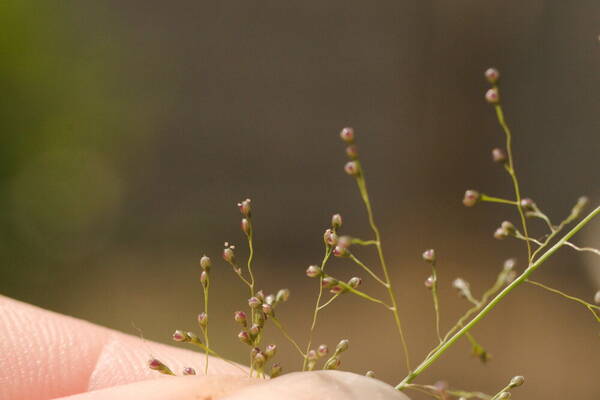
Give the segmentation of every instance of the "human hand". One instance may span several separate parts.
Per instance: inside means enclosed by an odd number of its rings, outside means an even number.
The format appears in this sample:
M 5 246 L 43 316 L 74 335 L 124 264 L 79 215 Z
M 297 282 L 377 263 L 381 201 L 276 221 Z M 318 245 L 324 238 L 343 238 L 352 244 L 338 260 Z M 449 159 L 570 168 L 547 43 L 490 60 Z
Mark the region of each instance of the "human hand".
M 203 358 L 197 353 L 152 342 L 145 342 L 140 339 L 0 296 L 0 400 L 43 400 L 47 399 L 80 400 L 217 400 L 273 400 L 277 399 L 298 400 L 349 400 L 360 399 L 381 400 L 408 400 L 406 396 L 381 381 L 346 372 L 326 371 L 287 374 L 271 381 L 250 378 L 235 366 L 215 358 L 210 359 L 208 376 L 169 377 L 147 369 L 147 359 L 154 355 L 178 372 L 188 365 L 203 372 Z

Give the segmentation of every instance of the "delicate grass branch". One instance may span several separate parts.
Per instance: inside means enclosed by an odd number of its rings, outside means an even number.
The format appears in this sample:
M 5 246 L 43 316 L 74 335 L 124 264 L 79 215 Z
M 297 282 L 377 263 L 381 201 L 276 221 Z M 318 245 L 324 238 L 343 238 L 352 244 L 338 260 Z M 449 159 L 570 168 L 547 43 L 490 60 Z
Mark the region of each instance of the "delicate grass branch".
M 385 285 L 392 304 L 392 311 L 399 334 L 405 358 L 406 369 L 411 372 L 410 359 L 408 348 L 399 315 L 396 297 L 392 285 L 384 255 L 381 243 L 381 237 L 379 229 L 376 224 L 364 176 L 364 172 L 358 161 L 354 161 L 358 166 L 359 173 L 356 176 L 356 181 L 367 212 L 369 223 L 375 237 L 377 252 L 384 275 L 385 279 Z
M 413 371 L 406 376 L 395 388 L 402 391 L 406 384 L 410 383 L 419 375 L 428 368 L 450 347 L 460 338 L 468 332 L 479 322 L 507 295 L 518 286 L 522 284 L 529 276 L 572 237 L 591 221 L 595 217 L 600 213 L 600 205 L 584 218 L 555 244 L 525 269 L 523 273 L 507 286 L 498 294 L 472 319 L 457 332 L 440 346 L 429 356 Z
M 574 296 L 569 295 L 557 289 L 548 286 L 539 282 L 527 279 L 526 282 L 533 285 L 544 289 L 552 293 L 557 294 L 565 298 L 576 302 L 585 306 L 594 316 L 597 322 L 600 322 L 600 314 L 597 312 L 600 311 L 600 307 L 587 302 L 581 299 Z
M 306 348 L 305 354 L 307 354 L 311 348 L 315 329 L 319 313 L 325 306 L 321 307 L 320 304 L 324 290 L 323 285 L 323 273 L 319 277 L 319 290 L 317 298 L 313 312 L 312 320 L 309 333 L 309 336 Z M 326 265 L 332 254 L 332 249 L 330 245 L 325 244 L 325 254 L 320 267 L 321 271 L 325 270 Z M 305 357 L 302 370 L 305 371 L 307 367 L 308 361 L 306 357 Z M 336 295 L 326 303 L 326 305 L 330 303 L 338 296 Z
M 385 281 L 380 278 L 371 269 L 358 259 L 352 254 L 351 255 L 350 253 L 349 258 L 353 261 L 369 274 L 374 279 L 382 285 L 387 288 L 389 285 L 389 283 Z
M 529 237 L 526 219 L 524 212 L 521 205 L 521 197 L 520 188 L 514 165 L 514 161 L 512 151 L 512 133 L 505 119 L 501 105 L 497 102 L 495 109 L 498 121 L 505 134 L 506 140 L 506 148 L 508 159 L 505 165 L 506 169 L 510 176 L 513 184 L 516 200 L 516 204 L 520 217 L 525 237 Z M 531 244 L 527 241 L 528 260 L 530 264 L 532 260 L 532 251 Z M 493 87 L 497 90 L 496 86 Z
M 518 203 L 516 201 L 500 198 L 489 196 L 485 194 L 482 193 L 480 196 L 480 201 L 484 202 L 488 202 L 506 204 L 516 206 Z
M 593 253 L 597 255 L 600 255 L 600 250 L 594 248 L 586 247 L 580 247 L 570 242 L 565 242 L 564 244 L 576 250 L 576 251 L 585 252 L 589 252 Z
M 282 324 L 275 316 L 271 316 L 271 319 L 279 330 L 281 331 L 285 338 L 289 341 L 302 357 L 304 359 L 306 359 L 306 355 L 302 350 L 298 344 L 289 334 Z

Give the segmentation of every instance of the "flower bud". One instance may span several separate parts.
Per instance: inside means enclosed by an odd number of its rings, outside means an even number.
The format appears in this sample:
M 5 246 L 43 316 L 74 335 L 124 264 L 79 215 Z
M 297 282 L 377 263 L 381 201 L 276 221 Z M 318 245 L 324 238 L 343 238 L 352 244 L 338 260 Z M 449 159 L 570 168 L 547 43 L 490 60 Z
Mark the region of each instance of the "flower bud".
M 327 355 L 329 351 L 328 346 L 324 344 L 322 344 L 318 347 L 317 352 L 317 354 L 319 357 L 323 357 Z
M 337 244 L 339 246 L 345 248 L 350 248 L 350 247 L 352 243 L 352 237 L 345 235 L 340 237 L 339 238 Z
M 375 376 L 375 372 L 371 370 L 370 370 L 366 372 L 365 376 L 367 377 L 374 378 Z
M 234 320 L 239 323 L 243 326 L 246 327 L 247 325 L 247 316 L 245 312 L 241 311 L 236 311 L 234 314 Z
M 358 277 L 353 277 L 347 282 L 348 286 L 349 286 L 355 289 L 356 288 L 362 283 L 362 279 Z
M 271 379 L 278 377 L 282 372 L 282 368 L 280 364 L 278 363 L 276 363 L 272 365 L 269 375 Z
M 203 312 L 199 314 L 197 319 L 200 326 L 200 327 L 204 328 L 207 326 L 208 322 L 208 315 L 204 312 Z
M 462 201 L 465 206 L 467 207 L 471 207 L 475 205 L 479 200 L 480 198 L 480 194 L 478 191 L 474 190 L 467 190 L 464 195 L 463 201 Z
M 183 369 L 183 375 L 196 375 L 196 370 L 190 367 L 187 367 Z
M 264 298 L 264 303 L 266 303 L 270 305 L 274 305 L 276 303 L 276 299 L 275 295 L 271 294 L 270 294 Z
M 509 385 L 511 388 L 520 386 L 524 384 L 525 380 L 526 379 L 522 376 L 516 376 L 512 378 Z
M 307 354 L 307 359 L 310 361 L 314 361 L 318 360 L 319 357 L 317 353 L 314 349 L 311 349 Z
M 427 262 L 432 264 L 435 263 L 436 259 L 436 254 L 434 249 L 428 249 L 422 253 L 422 259 Z
M 184 332 L 180 330 L 177 330 L 173 333 L 172 338 L 173 340 L 177 342 L 188 342 L 190 339 L 185 332 Z
M 269 344 L 271 345 L 267 345 L 265 349 L 264 354 L 267 358 L 271 358 L 275 355 L 277 348 L 278 347 L 274 344 Z
M 503 221 L 501 224 L 501 228 L 510 234 L 514 234 L 516 230 L 514 224 L 509 221 Z
M 321 268 L 315 265 L 311 265 L 307 268 L 306 273 L 306 275 L 309 277 L 314 278 L 319 276 L 323 273 L 322 272 Z
M 260 369 L 265 363 L 266 361 L 266 356 L 261 352 L 260 352 L 256 354 L 253 361 L 254 361 L 254 365 L 255 367 Z
M 324 233 L 324 241 L 327 245 L 331 246 L 335 246 L 338 240 L 338 238 L 337 234 L 332 231 L 332 229 L 327 229 Z
M 529 198 L 522 198 L 520 204 L 521 208 L 526 211 L 534 211 L 535 209 L 535 204 L 533 200 Z
M 270 316 L 273 312 L 273 307 L 272 305 L 267 303 L 263 303 L 262 305 L 262 309 L 263 313 Z
M 238 335 L 238 339 L 243 343 L 247 344 L 251 344 L 251 342 L 250 335 L 245 331 L 240 331 Z
M 488 68 L 485 72 L 485 78 L 492 84 L 496 84 L 500 76 L 499 71 L 495 68 Z
M 330 277 L 326 277 L 322 279 L 322 286 L 325 288 L 331 288 L 335 286 L 339 282 L 334 278 Z
M 233 263 L 235 259 L 235 255 L 233 250 L 231 247 L 227 247 L 223 250 L 223 254 L 222 255 L 224 260 L 229 263 Z
M 509 271 L 515 268 L 516 264 L 516 260 L 517 259 L 512 258 L 508 259 L 504 262 L 503 267 L 504 271 Z
M 260 290 L 256 292 L 255 296 L 262 302 L 266 301 L 265 300 L 264 290 Z
M 153 358 L 148 361 L 148 367 L 151 369 L 167 375 L 175 375 L 166 365 L 159 360 L 154 358 Z
M 278 303 L 283 302 L 287 302 L 290 296 L 290 292 L 289 289 L 280 289 L 277 293 L 276 298 L 276 302 Z
M 508 158 L 507 154 L 503 149 L 499 148 L 495 148 L 493 149 L 492 150 L 492 158 L 494 162 L 499 163 L 504 163 L 506 162 Z
M 248 304 L 250 308 L 255 309 L 259 308 L 262 304 L 262 301 L 260 300 L 256 297 L 250 297 L 252 298 L 248 299 Z
M 435 281 L 434 277 L 433 276 L 430 276 L 425 280 L 424 284 L 427 289 L 432 289 L 434 285 Z
M 491 88 L 486 92 L 485 97 L 486 101 L 491 104 L 495 104 L 499 103 L 500 98 L 499 93 L 497 88 Z
M 346 247 L 340 246 L 339 245 L 335 247 L 333 251 L 333 255 L 337 257 L 349 257 L 350 255 L 350 253 Z
M 332 216 L 331 223 L 332 228 L 337 229 L 339 229 L 342 225 L 342 218 L 340 214 L 335 214 Z
M 355 145 L 351 145 L 346 148 L 346 154 L 351 160 L 355 160 L 358 159 L 359 155 L 357 146 Z
M 206 271 L 210 270 L 211 265 L 211 259 L 205 255 L 203 255 L 200 260 L 200 265 L 202 269 Z
M 200 281 L 204 288 L 205 286 L 206 288 L 208 281 L 209 277 L 207 271 L 205 270 L 201 273 L 200 277 Z
M 252 337 L 256 336 L 260 333 L 261 329 L 261 328 L 258 324 L 254 324 L 250 327 L 249 332 Z
M 185 333 L 187 337 L 189 342 L 192 343 L 202 343 L 198 336 L 193 332 L 189 331 Z
M 359 173 L 359 167 L 357 162 L 355 161 L 350 161 L 346 163 L 344 169 L 347 174 L 351 176 L 357 176 Z
M 245 218 L 244 217 L 241 221 L 241 230 L 248 236 L 250 236 L 252 232 L 252 227 L 250 222 L 249 219 Z
M 509 236 L 509 233 L 501 227 L 498 227 L 494 233 L 494 238 L 499 239 L 497 240 L 502 240 Z
M 596 292 L 594 297 L 594 301 L 595 303 L 600 305 L 600 290 Z
M 510 392 L 506 392 L 506 391 L 501 393 L 494 399 L 501 400 L 507 400 L 511 398 L 511 396 Z
M 326 370 L 333 370 L 337 369 L 340 365 L 341 364 L 341 360 L 337 357 L 331 357 L 326 363 L 323 368 Z
M 248 198 L 243 201 L 237 204 L 243 216 L 248 217 L 251 215 L 251 199 Z
M 338 344 L 336 347 L 336 353 L 341 353 L 347 350 L 349 346 L 349 340 L 347 339 L 342 339 Z
M 346 127 L 341 130 L 340 135 L 341 139 L 345 142 L 349 144 L 353 143 L 354 141 L 354 132 L 353 128 L 349 127 Z
M 330 290 L 331 293 L 336 294 L 340 294 L 346 291 L 347 290 L 343 287 L 339 285 L 334 285 Z
M 460 291 L 464 291 L 469 289 L 469 285 L 468 282 L 467 282 L 461 278 L 457 278 L 453 281 L 452 285 L 454 288 Z

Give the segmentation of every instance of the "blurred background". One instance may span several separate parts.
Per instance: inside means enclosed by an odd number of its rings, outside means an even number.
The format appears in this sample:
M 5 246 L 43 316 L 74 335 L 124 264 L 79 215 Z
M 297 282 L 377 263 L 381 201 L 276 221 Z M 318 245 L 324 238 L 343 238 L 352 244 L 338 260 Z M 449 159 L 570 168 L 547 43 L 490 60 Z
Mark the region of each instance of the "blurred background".
M 344 233 L 368 239 L 369 230 L 355 183 L 342 172 L 345 158 L 337 132 L 350 124 L 356 132 L 397 293 L 414 364 L 436 343 L 430 294 L 422 285 L 430 270 L 419 258 L 424 248 L 438 250 L 442 323 L 448 328 L 468 306 L 450 286 L 457 275 L 469 281 L 477 297 L 490 286 L 506 257 L 525 258 L 523 242 L 493 240 L 492 233 L 502 220 L 516 218 L 509 207 L 485 204 L 468 210 L 460 202 L 465 189 L 474 188 L 503 197 L 511 197 L 511 184 L 503 169 L 490 161 L 490 149 L 503 144 L 503 136 L 483 95 L 488 86 L 482 72 L 491 65 L 501 69 L 504 107 L 515 135 L 515 158 L 524 191 L 556 220 L 564 218 L 580 194 L 588 194 L 597 205 L 600 192 L 598 117 L 599 96 L 598 1 L 302 1 L 101 1 L 55 2 L 6 0 L 0 5 L 0 294 L 138 335 L 138 327 L 148 339 L 169 342 L 173 329 L 196 329 L 195 319 L 202 306 L 198 259 L 204 252 L 214 258 L 211 321 L 215 349 L 243 363 L 248 349 L 237 341 L 232 312 L 245 306 L 246 291 L 219 257 L 225 240 L 237 245 L 239 258 L 246 255 L 236 202 L 250 196 L 253 201 L 259 286 L 269 293 L 288 286 L 293 296 L 278 314 L 299 342 L 304 343 L 318 285 L 304 275 L 305 268 L 322 260 L 322 233 L 335 211 L 344 215 Z M 515 374 L 525 375 L 529 382 L 515 393 L 520 398 L 556 398 L 558 391 L 571 398 L 598 399 L 598 323 L 585 308 L 534 287 L 520 287 L 472 332 L 494 357 L 486 366 L 470 355 L 468 341 L 457 344 L 418 380 L 423 384 L 443 379 L 455 387 L 495 393 Z M 372 368 L 380 379 L 396 384 L 405 374 L 397 338 L 388 314 L 347 294 L 323 312 L 315 342 L 334 346 L 343 335 L 351 340 L 351 350 L 343 357 L 343 367 L 361 374 Z M 564 248 L 534 278 L 590 301 L 600 284 L 588 270 L 600 269 L 599 260 Z M 277 331 L 268 330 L 269 340 L 280 344 L 283 368 L 295 370 L 301 361 Z M 329 268 L 339 277 L 362 275 L 354 265 L 337 259 Z M 574 242 L 599 247 L 600 228 L 589 227 Z M 365 278 L 364 290 L 377 294 L 377 287 Z M 542 236 L 544 226 L 533 221 L 534 235 Z M 359 256 L 372 263 L 375 255 L 366 249 Z

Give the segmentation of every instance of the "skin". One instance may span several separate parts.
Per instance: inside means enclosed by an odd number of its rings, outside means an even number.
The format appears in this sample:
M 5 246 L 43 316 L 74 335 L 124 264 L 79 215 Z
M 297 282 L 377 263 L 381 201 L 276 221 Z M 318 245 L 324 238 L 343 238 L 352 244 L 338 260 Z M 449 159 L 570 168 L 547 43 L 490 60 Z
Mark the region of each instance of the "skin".
M 203 359 L 197 353 L 143 340 L 80 320 L 41 309 L 0 295 L 0 399 L 44 400 L 49 399 L 88 400 L 131 400 L 135 399 L 154 400 L 273 400 L 278 399 L 301 400 L 351 400 L 355 399 L 386 400 L 409 400 L 406 396 L 381 381 L 346 372 L 326 371 L 287 374 L 271 381 L 251 379 L 238 367 L 217 359 L 210 359 L 208 375 L 169 377 L 150 370 L 146 366 L 149 357 L 157 357 L 179 374 L 186 365 L 203 372 Z

